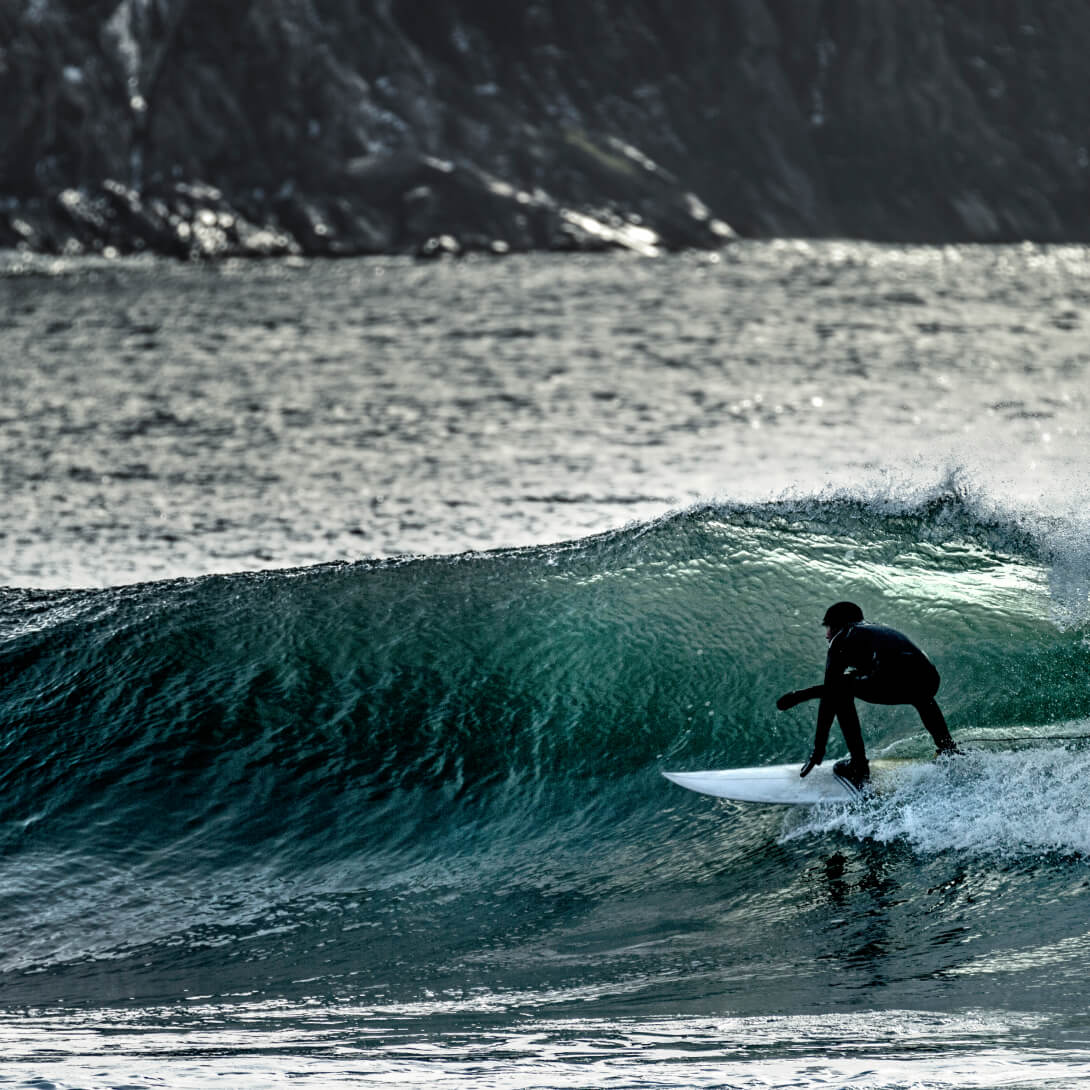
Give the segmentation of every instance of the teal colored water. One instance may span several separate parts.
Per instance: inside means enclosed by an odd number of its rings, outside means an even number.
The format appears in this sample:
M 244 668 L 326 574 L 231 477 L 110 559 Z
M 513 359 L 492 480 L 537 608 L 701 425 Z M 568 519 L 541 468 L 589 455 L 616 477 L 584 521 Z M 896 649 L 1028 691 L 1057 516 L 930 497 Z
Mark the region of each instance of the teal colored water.
M 0 610 L 0 1081 L 15 1086 L 531 1086 L 1078 1086 L 1090 1073 L 1085 981 L 1090 977 L 1090 823 L 1084 804 L 1090 761 L 1090 548 L 1080 507 L 1087 355 L 1054 323 L 1029 362 L 1013 350 L 980 378 L 987 323 L 973 324 L 986 295 L 1015 311 L 1026 281 L 1083 320 L 1081 252 L 980 251 L 957 297 L 920 294 L 918 325 L 938 306 L 964 315 L 942 370 L 964 397 L 943 403 L 933 362 L 912 369 L 877 326 L 866 332 L 882 365 L 849 379 L 840 348 L 829 350 L 826 397 L 889 412 L 858 415 L 854 434 L 800 412 L 671 433 L 669 398 L 649 409 L 642 469 L 628 461 L 632 448 L 574 429 L 604 483 L 581 500 L 572 464 L 557 455 L 551 511 L 576 511 L 588 530 L 545 539 L 531 481 L 564 446 L 566 410 L 531 401 L 518 410 L 537 417 L 519 456 L 478 450 L 479 481 L 511 476 L 503 504 L 482 484 L 473 515 L 502 510 L 478 549 L 345 551 L 339 529 L 367 484 L 360 466 L 382 461 L 433 540 L 465 547 L 466 512 L 416 484 L 446 448 L 386 431 L 373 449 L 341 432 L 345 463 L 330 462 L 329 416 L 310 416 L 248 451 L 243 426 L 221 436 L 184 381 L 192 355 L 166 361 L 175 420 L 120 432 L 165 393 L 153 376 L 134 382 L 130 401 L 108 399 L 121 365 L 102 346 L 128 334 L 112 314 L 90 321 L 112 269 L 90 263 L 62 276 L 12 272 L 0 287 L 33 307 L 10 320 L 27 337 L 54 291 L 75 301 L 30 369 L 6 359 L 12 389 L 53 391 L 7 427 L 52 447 L 6 445 L 12 512 L 3 540 L 9 564 Z M 677 789 L 660 771 L 795 762 L 810 752 L 813 706 L 777 713 L 775 696 L 820 678 L 823 608 L 844 597 L 911 635 L 941 670 L 940 701 L 966 756 L 923 764 L 894 794 L 811 811 L 729 804 Z M 798 277 L 839 282 L 845 314 L 823 335 L 824 311 L 799 312 L 798 335 L 834 343 L 872 311 L 847 299 L 855 279 L 919 270 L 921 294 L 949 259 L 934 251 L 838 251 L 827 246 L 802 270 L 795 249 L 742 253 L 748 307 Z M 967 407 L 1012 400 L 1021 404 L 965 448 L 967 462 L 878 463 L 875 454 L 915 413 L 937 450 Z M 584 290 L 664 292 L 659 276 L 696 290 L 709 266 L 603 262 L 571 273 Z M 675 470 L 655 450 L 712 474 L 725 455 L 755 472 L 696 503 L 652 503 Z M 863 707 L 870 753 L 929 758 L 930 745 L 910 709 Z M 646 365 L 635 375 L 607 368 L 619 396 L 595 399 L 617 434 L 639 435 L 637 403 L 653 406 Z M 691 352 L 706 397 L 739 382 L 750 350 L 696 339 Z M 66 400 L 77 338 L 95 337 L 101 413 L 88 418 Z M 275 270 L 234 271 L 237 314 L 284 306 Z M 159 308 L 160 269 L 122 266 L 115 287 L 125 307 Z M 802 365 L 772 332 L 759 360 L 766 388 L 795 389 Z M 269 499 L 294 480 L 292 467 L 307 467 L 306 532 L 278 520 Z M 428 272 L 404 265 L 402 287 L 442 296 L 434 276 L 489 281 L 507 265 Z M 224 394 L 271 421 L 268 385 L 227 369 Z M 260 527 L 270 559 L 228 566 L 224 547 L 242 523 Z M 549 359 L 550 322 L 527 316 L 520 338 L 523 375 Z M 346 403 L 372 396 L 379 362 L 364 367 L 339 369 Z M 201 297 L 207 272 L 164 270 L 161 278 Z M 468 391 L 463 416 L 478 441 L 489 413 Z M 360 529 L 397 538 L 382 503 Z M 519 266 L 539 292 L 558 265 Z M 386 334 L 408 358 L 418 328 Z M 374 274 L 356 262 L 319 286 Z M 179 549 L 152 531 L 166 513 Z M 305 297 L 315 329 L 328 302 Z M 615 334 L 598 331 L 592 345 L 607 356 Z M 803 486 L 803 461 L 829 487 Z M 252 361 L 241 341 L 219 358 Z M 319 377 L 310 403 L 332 405 Z M 163 301 L 160 322 L 183 321 Z
M 841 502 L 698 509 L 569 545 L 170 582 L 88 592 L 5 592 L 1 914 L 12 943 L 3 957 L 4 1000 L 12 1007 L 146 1010 L 180 1002 L 259 1005 L 259 1025 L 283 1008 L 348 1004 L 426 1034 L 458 1016 L 566 1017 L 650 1020 L 699 1017 L 806 1017 L 885 1009 L 1050 1011 L 1060 1024 L 1081 1016 L 1090 945 L 1085 939 L 1090 829 L 1083 803 L 1090 747 L 1054 736 L 1090 734 L 1090 644 L 1084 624 L 1055 624 L 1040 546 L 1012 527 L 979 522 L 961 498 L 945 496 L 895 514 Z M 660 770 L 791 761 L 809 752 L 810 716 L 775 712 L 772 696 L 819 671 L 821 605 L 830 592 L 862 600 L 873 617 L 893 616 L 931 651 L 944 676 L 942 703 L 969 755 L 955 764 L 929 765 L 893 796 L 816 812 L 722 805 L 667 785 Z M 926 756 L 925 737 L 905 709 L 873 709 L 865 714 L 872 751 Z M 1037 1018 L 1035 1034 L 1058 1033 L 1053 1021 Z

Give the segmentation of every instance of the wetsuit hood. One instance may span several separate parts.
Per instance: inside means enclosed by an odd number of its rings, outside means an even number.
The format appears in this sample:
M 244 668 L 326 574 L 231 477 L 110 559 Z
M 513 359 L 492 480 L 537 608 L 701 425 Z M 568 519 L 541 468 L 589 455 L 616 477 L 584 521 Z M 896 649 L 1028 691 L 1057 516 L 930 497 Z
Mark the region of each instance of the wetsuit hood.
M 841 601 L 830 606 L 826 611 L 822 621 L 823 625 L 837 631 L 851 624 L 861 622 L 865 619 L 861 609 L 857 604 L 846 601 Z

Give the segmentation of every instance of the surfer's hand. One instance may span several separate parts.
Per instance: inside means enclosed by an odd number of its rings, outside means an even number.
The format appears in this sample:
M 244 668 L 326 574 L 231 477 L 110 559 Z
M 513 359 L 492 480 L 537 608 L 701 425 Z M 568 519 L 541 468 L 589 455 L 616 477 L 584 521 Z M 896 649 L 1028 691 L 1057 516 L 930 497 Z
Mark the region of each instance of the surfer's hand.
M 776 702 L 776 706 L 778 710 L 783 711 L 790 709 L 800 703 L 800 699 L 797 691 L 791 691 L 781 696 Z
M 813 768 L 821 763 L 821 759 L 816 753 L 812 753 L 800 771 L 800 778 L 805 778 L 813 769 Z

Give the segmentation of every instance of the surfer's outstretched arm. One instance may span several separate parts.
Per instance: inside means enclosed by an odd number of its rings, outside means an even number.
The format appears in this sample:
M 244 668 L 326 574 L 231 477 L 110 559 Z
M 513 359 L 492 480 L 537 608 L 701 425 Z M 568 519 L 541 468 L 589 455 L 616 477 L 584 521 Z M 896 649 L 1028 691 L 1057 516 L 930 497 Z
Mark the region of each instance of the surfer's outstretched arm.
M 822 763 L 832 720 L 834 715 L 832 703 L 827 697 L 830 687 L 824 683 L 806 689 L 793 691 L 783 695 L 777 702 L 777 709 L 787 710 L 803 702 L 814 699 L 820 699 L 817 727 L 814 746 L 810 756 L 800 771 L 800 776 L 806 777 L 814 767 Z
M 777 700 L 776 705 L 779 710 L 787 710 L 803 702 L 815 699 L 819 699 L 824 695 L 825 687 L 822 683 L 805 689 L 792 691 L 785 694 Z
M 824 698 L 826 690 L 825 683 L 804 689 L 792 691 L 785 694 L 778 699 L 776 705 L 779 710 L 784 711 L 808 700 Z M 822 738 L 821 721 L 822 717 L 821 708 L 829 702 L 823 700 L 823 705 L 819 709 L 819 724 L 815 746 L 799 774 L 803 777 L 807 776 L 814 767 L 822 762 L 824 756 L 825 742 Z M 824 738 L 828 739 L 829 727 L 827 723 L 824 730 Z

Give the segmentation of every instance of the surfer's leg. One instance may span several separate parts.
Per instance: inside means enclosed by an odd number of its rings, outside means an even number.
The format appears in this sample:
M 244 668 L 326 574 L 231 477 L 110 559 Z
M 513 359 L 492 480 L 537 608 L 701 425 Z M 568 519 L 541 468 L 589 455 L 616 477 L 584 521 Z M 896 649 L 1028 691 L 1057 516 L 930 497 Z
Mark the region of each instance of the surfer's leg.
M 859 791 L 869 779 L 869 765 L 866 755 L 859 718 L 851 691 L 846 687 L 836 695 L 836 715 L 850 755 L 849 759 L 836 762 L 833 771 L 837 776 L 853 785 Z
M 923 671 L 909 682 L 910 687 L 913 691 L 913 698 L 909 701 L 915 708 L 920 716 L 923 725 L 931 736 L 937 748 L 937 755 L 960 753 L 950 733 L 944 716 L 935 698 L 940 685 L 940 675 L 933 665 L 928 663 Z
M 836 717 L 844 738 L 852 761 L 861 763 L 865 765 L 867 760 L 860 722 L 853 697 L 850 691 L 846 688 L 837 692 L 835 699 Z
M 959 752 L 957 747 L 950 733 L 942 711 L 933 696 L 913 702 L 914 706 L 919 714 L 924 727 L 928 731 L 935 743 L 939 754 Z
M 940 754 L 960 752 L 949 731 L 943 714 L 935 699 L 940 680 L 937 670 L 928 663 L 925 670 L 914 669 L 907 672 L 887 672 L 859 679 L 855 684 L 855 694 L 869 703 L 885 705 L 910 705 L 916 709 L 925 728 L 931 736 Z

